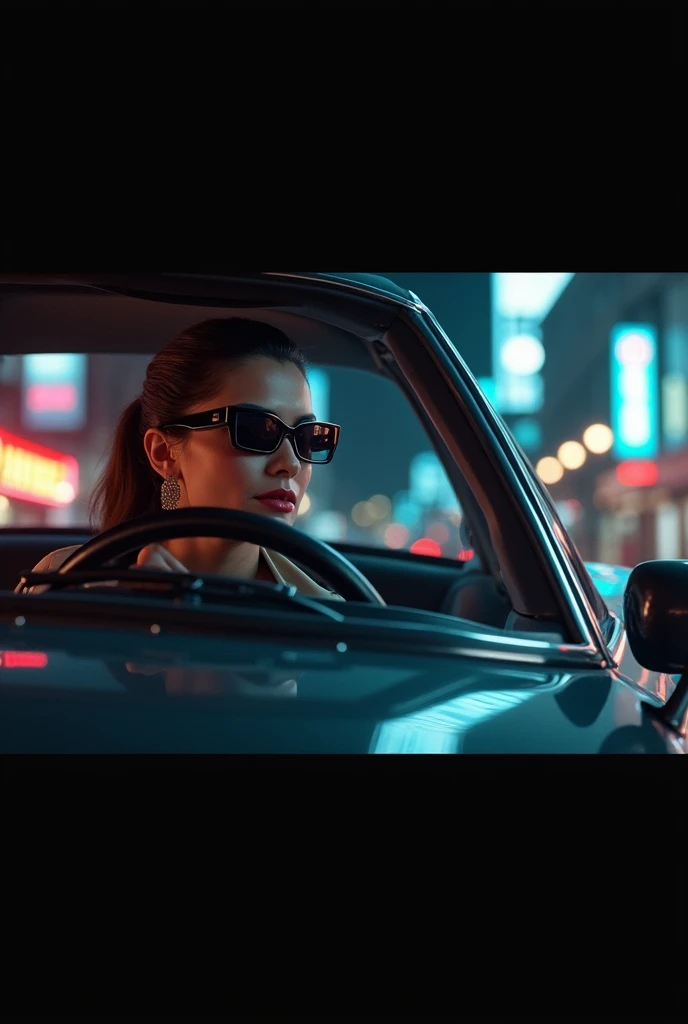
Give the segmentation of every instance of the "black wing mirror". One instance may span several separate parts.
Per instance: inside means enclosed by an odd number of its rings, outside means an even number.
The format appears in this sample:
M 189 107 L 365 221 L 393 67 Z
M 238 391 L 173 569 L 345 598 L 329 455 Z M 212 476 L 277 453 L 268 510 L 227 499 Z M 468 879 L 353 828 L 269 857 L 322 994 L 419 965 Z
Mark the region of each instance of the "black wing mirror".
M 628 580 L 624 596 L 624 618 L 631 651 L 640 665 L 647 669 L 668 674 L 682 674 L 681 679 L 669 700 L 661 709 L 648 708 L 648 713 L 654 713 L 667 725 L 679 732 L 685 732 L 688 716 L 688 560 L 656 560 L 639 564 L 632 572 Z

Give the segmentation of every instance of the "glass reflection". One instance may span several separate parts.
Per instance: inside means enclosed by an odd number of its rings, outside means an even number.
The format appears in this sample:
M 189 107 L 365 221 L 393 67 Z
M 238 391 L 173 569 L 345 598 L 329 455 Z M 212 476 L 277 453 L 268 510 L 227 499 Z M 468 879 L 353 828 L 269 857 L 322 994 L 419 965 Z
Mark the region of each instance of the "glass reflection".
M 371 744 L 370 753 L 385 754 L 418 753 L 456 754 L 461 751 L 463 734 L 473 727 L 517 706 L 536 695 L 539 690 L 514 690 L 516 691 L 483 692 L 457 697 L 438 706 L 383 723 L 377 729 Z

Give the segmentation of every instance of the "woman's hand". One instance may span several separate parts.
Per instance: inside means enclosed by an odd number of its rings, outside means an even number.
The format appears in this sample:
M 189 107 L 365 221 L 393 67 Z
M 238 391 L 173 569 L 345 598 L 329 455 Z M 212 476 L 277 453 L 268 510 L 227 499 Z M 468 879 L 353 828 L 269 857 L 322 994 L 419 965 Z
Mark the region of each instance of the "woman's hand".
M 146 568 L 184 573 L 188 573 L 187 568 L 172 555 L 165 547 L 160 544 L 152 544 L 145 547 L 139 552 L 136 563 L 130 568 Z

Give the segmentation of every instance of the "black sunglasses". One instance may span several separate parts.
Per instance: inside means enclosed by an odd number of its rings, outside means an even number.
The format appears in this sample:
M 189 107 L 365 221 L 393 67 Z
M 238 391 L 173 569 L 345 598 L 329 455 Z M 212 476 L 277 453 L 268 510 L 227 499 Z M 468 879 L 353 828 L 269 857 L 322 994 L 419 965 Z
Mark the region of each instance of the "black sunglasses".
M 188 415 L 176 421 L 161 425 L 158 429 L 163 430 L 173 427 L 182 427 L 194 430 L 201 430 L 227 426 L 232 446 L 241 451 L 264 454 L 270 454 L 279 448 L 285 437 L 289 438 L 297 456 L 304 462 L 322 464 L 330 462 L 339 443 L 340 425 L 319 421 L 309 421 L 290 427 L 273 413 L 243 406 L 228 406 L 222 408 Z

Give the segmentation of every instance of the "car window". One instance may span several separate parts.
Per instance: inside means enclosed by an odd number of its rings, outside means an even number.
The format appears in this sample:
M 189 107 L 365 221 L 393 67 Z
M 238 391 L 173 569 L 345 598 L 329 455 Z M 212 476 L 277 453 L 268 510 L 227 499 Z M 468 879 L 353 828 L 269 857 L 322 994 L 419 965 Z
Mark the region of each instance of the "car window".
M 610 618 L 609 611 L 586 566 L 573 540 L 564 525 L 557 505 L 524 454 L 524 459 L 535 487 L 543 497 L 555 523 L 557 534 L 587 597 L 590 602 L 601 625 L 605 625 Z
M 310 373 L 315 415 L 342 424 L 341 440 L 334 461 L 323 472 L 314 471 L 309 491 L 310 503 L 296 523 L 305 531 L 324 540 L 468 560 L 474 556 L 462 530 L 462 510 L 452 486 L 408 400 L 391 380 L 366 371 L 339 367 L 317 367 Z
M 315 366 L 310 371 L 315 415 L 342 425 L 341 442 L 332 464 L 315 468 L 296 526 L 321 540 L 470 561 L 475 556 L 462 529 L 462 511 L 451 484 L 408 400 L 393 382 L 377 374 L 348 368 Z M 108 451 L 121 409 L 139 393 L 149 357 L 124 354 L 98 354 L 83 357 L 40 355 L 6 358 L 0 362 L 3 411 L 0 438 L 5 453 L 4 476 L 0 478 L 0 525 L 27 527 L 49 526 L 86 527 L 89 497 Z

